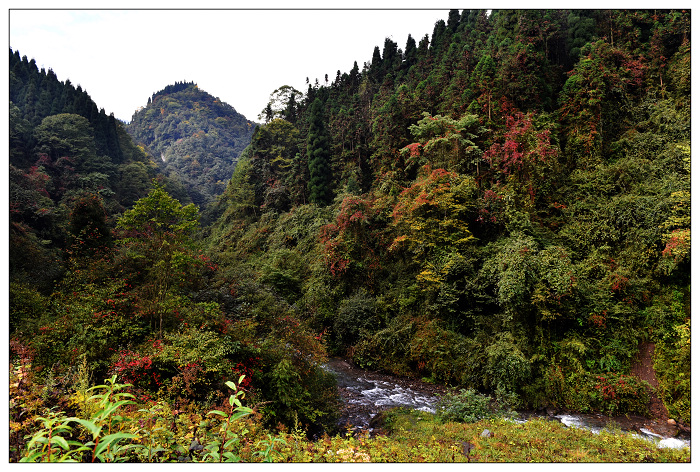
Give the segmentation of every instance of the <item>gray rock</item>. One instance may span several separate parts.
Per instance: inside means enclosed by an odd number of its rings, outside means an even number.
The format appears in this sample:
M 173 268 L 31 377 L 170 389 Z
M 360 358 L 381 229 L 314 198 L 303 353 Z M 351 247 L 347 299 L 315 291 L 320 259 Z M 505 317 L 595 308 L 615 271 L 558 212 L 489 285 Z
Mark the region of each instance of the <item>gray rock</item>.
M 487 429 L 486 429 L 481 433 L 481 437 L 485 438 L 489 438 L 494 436 L 494 433 Z

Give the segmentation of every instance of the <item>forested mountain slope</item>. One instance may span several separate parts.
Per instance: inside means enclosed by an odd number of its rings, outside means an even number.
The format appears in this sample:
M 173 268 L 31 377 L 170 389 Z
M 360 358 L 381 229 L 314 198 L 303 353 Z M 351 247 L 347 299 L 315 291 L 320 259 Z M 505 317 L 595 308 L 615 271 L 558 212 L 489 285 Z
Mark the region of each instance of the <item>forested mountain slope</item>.
M 109 224 L 114 224 L 112 216 L 121 212 L 147 193 L 156 171 L 144 150 L 133 143 L 122 123 L 98 107 L 81 87 L 74 87 L 69 80 L 61 83 L 52 70 L 38 69 L 35 62 L 10 49 L 9 64 L 9 130 L 10 280 L 24 280 L 48 292 L 62 270 L 65 250 L 94 225 L 109 240 Z
M 144 145 L 156 159 L 163 173 L 182 183 L 190 201 L 201 206 L 211 202 L 223 192 L 241 152 L 249 143 L 255 124 L 236 112 L 234 108 L 198 88 L 194 83 L 180 82 L 166 87 L 149 98 L 147 106 L 135 112 L 126 129 L 137 143 Z
M 249 304 L 249 316 L 274 300 L 279 310 L 295 313 L 324 338 L 329 351 L 351 357 L 358 365 L 489 391 L 514 404 L 536 406 L 551 404 L 573 409 L 644 410 L 644 387 L 628 372 L 641 340 L 657 342 L 657 366 L 663 378 L 662 393 L 674 416 L 690 420 L 686 393 L 689 386 L 690 24 L 688 11 L 498 11 L 452 10 L 445 21 L 437 21 L 431 37 L 407 38 L 404 50 L 390 38 L 375 48 L 371 62 L 337 75 L 329 86 L 310 86 L 300 102 L 277 103 L 243 155 L 220 205 L 222 216 L 211 230 L 210 253 L 220 266 L 219 280 L 233 285 Z

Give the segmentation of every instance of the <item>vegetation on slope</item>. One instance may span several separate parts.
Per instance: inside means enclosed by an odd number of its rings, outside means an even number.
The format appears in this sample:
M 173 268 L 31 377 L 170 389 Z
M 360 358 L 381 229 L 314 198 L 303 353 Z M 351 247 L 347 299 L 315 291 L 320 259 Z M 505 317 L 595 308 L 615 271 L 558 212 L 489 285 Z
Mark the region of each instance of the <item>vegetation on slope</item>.
M 202 228 L 198 211 L 170 179 L 156 180 L 145 151 L 132 143 L 119 123 L 114 123 L 121 156 L 111 153 L 109 134 L 98 132 L 99 115 L 61 106 L 58 90 L 82 100 L 85 96 L 66 83 L 38 95 L 31 88 L 53 83 L 49 75 L 11 51 L 11 368 L 38 386 L 11 407 L 12 437 L 19 455 L 28 450 L 22 436 L 36 433 L 35 417 L 47 418 L 45 407 L 79 415 L 70 395 L 100 378 L 116 378 L 142 407 L 203 413 L 227 400 L 229 383 L 245 375 L 241 388 L 260 416 L 249 428 L 265 427 L 272 434 L 258 446 L 305 445 L 275 459 L 310 460 L 326 458 L 327 445 L 356 448 L 361 439 L 330 439 L 309 444 L 273 431 L 334 432 L 338 398 L 332 376 L 320 368 L 328 355 L 342 355 L 365 367 L 487 393 L 508 408 L 555 406 L 572 410 L 646 414 L 649 395 L 659 395 L 676 421 L 690 424 L 690 14 L 686 11 L 455 11 L 418 42 L 409 36 L 403 51 L 390 38 L 374 50 L 371 61 L 301 95 L 283 86 L 274 93 L 233 172 Z M 447 459 L 455 444 L 425 449 L 432 442 L 420 433 L 424 445 L 390 454 L 377 438 L 363 453 L 375 460 Z M 501 424 L 509 441 L 493 437 L 494 448 L 476 452 L 480 460 L 544 460 L 525 454 L 518 426 Z M 642 341 L 655 343 L 659 388 L 656 392 L 630 374 L 632 362 Z M 178 101 L 178 94 L 207 98 L 191 84 L 179 84 L 155 96 L 147 110 L 186 108 L 197 100 Z M 628 447 L 605 435 L 603 443 L 554 457 L 606 461 L 605 447 L 624 452 Z M 622 460 L 685 460 L 683 454 L 652 451 L 640 447 Z M 197 148 L 208 130 L 195 125 L 179 138 Z M 255 461 L 248 443 L 231 446 L 231 453 Z M 478 431 L 466 428 L 457 434 L 468 442 Z M 51 103 L 46 116 L 36 114 L 38 103 Z M 555 426 L 534 424 L 538 433 Z
M 168 86 L 150 97 L 146 106 L 135 112 L 126 129 L 136 142 L 146 147 L 156 159 L 162 173 L 181 183 L 185 190 L 177 198 L 184 202 L 191 201 L 202 208 L 222 193 L 232 174 L 241 151 L 249 144 L 255 125 L 240 114 L 232 107 L 198 88 L 194 83 L 182 82 Z

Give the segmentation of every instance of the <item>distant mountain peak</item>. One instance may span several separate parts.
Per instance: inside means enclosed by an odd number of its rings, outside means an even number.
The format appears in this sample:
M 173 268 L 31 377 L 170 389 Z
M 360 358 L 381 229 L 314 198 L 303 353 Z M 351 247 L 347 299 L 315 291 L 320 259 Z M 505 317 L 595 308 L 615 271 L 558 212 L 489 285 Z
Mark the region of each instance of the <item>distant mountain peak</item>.
M 214 200 L 224 189 L 233 172 L 240 153 L 250 142 L 256 124 L 237 112 L 233 107 L 199 88 L 195 82 L 176 82 L 151 95 L 147 105 L 136 110 L 127 129 L 134 140 L 147 148 L 152 156 L 159 156 L 155 162 L 161 167 L 161 171 L 182 184 L 184 191 L 192 202 L 204 205 Z

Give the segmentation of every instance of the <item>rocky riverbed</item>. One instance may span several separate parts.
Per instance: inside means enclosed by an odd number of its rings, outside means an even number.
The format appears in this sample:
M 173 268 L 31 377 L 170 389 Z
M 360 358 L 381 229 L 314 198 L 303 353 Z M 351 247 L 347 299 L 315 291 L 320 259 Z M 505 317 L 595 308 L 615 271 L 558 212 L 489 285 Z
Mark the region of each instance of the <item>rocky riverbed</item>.
M 344 403 L 340 424 L 345 428 L 354 430 L 363 429 L 371 429 L 370 425 L 372 418 L 380 412 L 395 407 L 406 407 L 431 412 L 435 412 L 435 405 L 441 395 L 447 393 L 447 388 L 412 379 L 407 379 L 360 369 L 341 359 L 333 358 L 326 365 L 327 369 L 336 375 L 339 391 Z
M 413 379 L 409 379 L 360 369 L 343 359 L 331 358 L 325 367 L 336 375 L 339 391 L 344 403 L 340 424 L 346 431 L 368 430 L 372 433 L 376 425 L 374 420 L 380 412 L 395 407 L 407 407 L 429 412 L 435 412 L 435 407 L 441 396 L 448 392 L 447 388 Z M 525 421 L 534 417 L 545 417 L 562 423 L 570 427 L 580 427 L 596 432 L 615 424 L 620 430 L 642 436 L 659 442 L 662 447 L 682 447 L 690 445 L 690 432 L 668 422 L 665 418 L 654 420 L 635 415 L 611 417 L 598 414 L 583 414 L 548 409 L 540 411 L 521 411 L 519 421 Z

